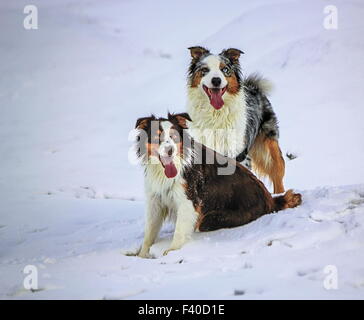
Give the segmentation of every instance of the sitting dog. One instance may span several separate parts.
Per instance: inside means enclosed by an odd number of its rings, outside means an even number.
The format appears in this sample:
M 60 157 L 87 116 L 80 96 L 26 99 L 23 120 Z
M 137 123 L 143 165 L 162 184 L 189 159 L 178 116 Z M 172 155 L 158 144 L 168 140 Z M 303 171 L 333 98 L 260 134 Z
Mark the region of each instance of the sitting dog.
M 157 118 L 153 116 L 138 119 L 136 123 L 137 135 L 137 155 L 145 169 L 145 188 L 147 205 L 145 234 L 142 246 L 138 253 L 139 257 L 148 257 L 150 248 L 153 244 L 165 219 L 170 218 L 175 220 L 175 231 L 171 245 L 164 253 L 181 248 L 195 229 L 202 231 L 210 231 L 222 228 L 231 228 L 246 224 L 265 214 L 289 208 L 295 207 L 301 203 L 301 195 L 289 190 L 283 195 L 272 197 L 261 181 L 256 178 L 251 172 L 235 160 L 224 156 L 205 146 L 193 140 L 187 132 L 187 124 L 191 119 L 187 113 L 180 114 L 168 114 L 168 118 Z

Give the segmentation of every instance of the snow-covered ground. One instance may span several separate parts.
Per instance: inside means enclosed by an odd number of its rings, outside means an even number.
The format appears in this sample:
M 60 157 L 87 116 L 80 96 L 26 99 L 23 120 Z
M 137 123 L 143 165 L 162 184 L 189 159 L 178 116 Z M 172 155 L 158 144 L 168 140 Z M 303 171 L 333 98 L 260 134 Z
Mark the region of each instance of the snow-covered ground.
M 0 299 L 58 299 L 62 298 L 123 299 L 190 299 L 345 298 L 364 299 L 364 132 L 363 119 L 364 47 L 364 3 L 360 1 L 229 0 L 229 5 L 221 5 L 221 1 L 117 0 L 35 0 L 31 2 L 38 7 L 39 30 L 23 29 L 24 7 L 28 0 L 0 1 Z M 275 90 L 270 98 L 280 121 L 282 150 L 299 156 L 287 163 L 286 186 L 303 192 L 304 202 L 301 207 L 266 216 L 246 226 L 207 233 L 196 233 L 191 241 L 180 250 L 161 257 L 172 236 L 174 226 L 166 225 L 152 251 L 157 259 L 141 259 L 120 254 L 125 250 L 136 248 L 142 242 L 144 221 L 143 171 L 129 162 L 130 143 L 128 135 L 138 117 L 154 113 L 164 115 L 168 111 L 185 111 L 185 82 L 189 53 L 186 48 L 197 44 L 206 46 L 215 52 L 228 47 L 238 47 L 246 53 L 241 60 L 244 73 L 259 71 L 274 82 Z M 39 291 L 31 292 L 23 288 L 24 268 L 29 264 L 38 268 Z M 335 5 L 338 9 L 338 30 L 328 30 L 323 27 L 325 5 Z M 329 291 L 323 286 L 329 275 L 325 266 L 336 266 L 339 289 Z

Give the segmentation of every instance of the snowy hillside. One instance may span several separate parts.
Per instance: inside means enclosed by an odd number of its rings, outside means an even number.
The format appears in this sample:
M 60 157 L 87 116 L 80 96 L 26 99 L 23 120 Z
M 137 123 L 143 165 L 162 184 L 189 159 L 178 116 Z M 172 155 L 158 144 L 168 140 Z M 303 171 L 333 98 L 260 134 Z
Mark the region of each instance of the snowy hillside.
M 220 1 L 110 0 L 34 0 L 39 16 L 39 30 L 25 30 L 23 9 L 29 1 L 18 0 L 0 2 L 0 299 L 88 298 L 97 299 L 187 299 L 347 298 L 364 299 L 364 132 L 363 119 L 364 47 L 364 3 L 360 1 L 230 0 L 229 6 L 222 6 Z M 174 227 L 166 225 L 152 252 L 158 259 L 141 259 L 120 254 L 136 247 L 142 242 L 144 221 L 143 171 L 129 161 L 130 140 L 128 136 L 138 117 L 150 114 L 165 115 L 167 111 L 184 111 L 186 102 L 185 82 L 189 53 L 186 47 L 202 44 L 216 53 L 227 47 L 237 47 L 245 52 L 241 60 L 244 73 L 259 71 L 274 82 L 275 89 L 270 99 L 280 121 L 282 150 L 299 156 L 287 163 L 285 186 L 302 192 L 304 201 L 301 207 L 266 216 L 246 226 L 207 233 L 196 233 L 192 241 L 180 250 L 161 257 L 171 238 Z M 23 268 L 28 265 L 37 266 L 39 276 L 39 291 L 31 292 L 23 288 Z M 338 30 L 328 30 L 323 27 L 324 7 L 329 4 L 338 7 Z M 338 290 L 324 289 L 325 269 L 328 265 L 336 266 L 338 275 Z

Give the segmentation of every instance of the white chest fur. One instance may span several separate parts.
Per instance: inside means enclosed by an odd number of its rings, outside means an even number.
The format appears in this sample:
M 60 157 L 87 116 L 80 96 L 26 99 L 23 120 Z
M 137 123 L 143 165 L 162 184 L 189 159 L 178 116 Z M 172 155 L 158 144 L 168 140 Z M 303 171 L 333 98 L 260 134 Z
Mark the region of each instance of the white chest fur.
M 189 132 L 192 137 L 199 142 L 229 157 L 236 157 L 245 147 L 245 136 L 247 117 L 244 91 L 236 95 L 232 95 L 227 92 L 224 96 L 224 106 L 219 110 L 214 109 L 211 105 L 206 94 L 202 92 L 199 88 L 188 88 L 188 112 L 193 121 L 189 123 Z
M 183 186 L 185 181 L 181 176 L 179 171 L 178 175 L 174 178 L 168 178 L 165 176 L 163 167 L 159 164 L 151 164 L 146 167 L 145 187 L 146 197 L 158 197 L 161 204 L 169 209 L 169 213 L 172 214 L 177 210 L 178 206 L 181 202 L 187 200 Z
M 180 172 L 175 178 L 165 178 L 163 167 L 160 165 L 146 165 L 146 175 L 145 183 L 147 200 L 146 223 L 144 239 L 143 244 L 138 254 L 141 257 L 148 257 L 150 246 L 154 243 L 164 219 L 168 218 L 175 222 L 175 231 L 169 249 L 164 252 L 166 255 L 169 251 L 181 248 L 186 241 L 190 239 L 192 233 L 195 228 L 197 218 L 197 214 L 194 208 L 192 201 L 188 199 L 185 193 L 184 186 L 185 180 L 180 176 Z

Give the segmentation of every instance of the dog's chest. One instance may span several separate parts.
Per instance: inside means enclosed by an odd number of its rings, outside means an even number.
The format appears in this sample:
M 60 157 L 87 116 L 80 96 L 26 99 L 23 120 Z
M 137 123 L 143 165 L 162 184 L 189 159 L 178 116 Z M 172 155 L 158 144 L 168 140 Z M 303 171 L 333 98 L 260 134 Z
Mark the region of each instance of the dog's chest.
M 213 109 L 209 103 L 197 103 L 193 101 L 189 101 L 189 113 L 193 121 L 189 123 L 189 133 L 194 139 L 210 148 L 211 148 L 224 155 L 233 158 L 245 149 L 245 135 L 247 122 L 246 115 L 247 117 L 244 99 L 235 99 L 225 104 L 222 109 L 218 110 Z
M 155 166 L 147 169 L 146 173 L 145 182 L 145 187 L 147 196 L 158 197 L 163 205 L 171 209 L 177 208 L 180 202 L 186 200 L 185 190 L 183 186 L 185 182 L 179 174 L 176 178 L 170 179 L 165 177 L 163 170 Z

